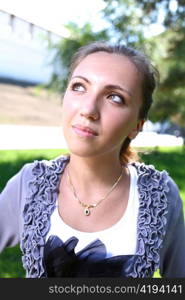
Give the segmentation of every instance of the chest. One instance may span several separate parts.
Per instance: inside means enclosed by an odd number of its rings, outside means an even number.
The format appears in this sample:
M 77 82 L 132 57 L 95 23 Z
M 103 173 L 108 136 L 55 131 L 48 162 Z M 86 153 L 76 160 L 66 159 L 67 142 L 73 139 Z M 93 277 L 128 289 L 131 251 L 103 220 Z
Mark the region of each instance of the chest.
M 112 226 L 118 222 L 123 216 L 127 208 L 129 197 L 129 187 L 125 188 L 122 186 L 111 196 L 104 200 L 96 206 L 88 208 L 90 214 L 86 215 L 87 206 L 86 208 L 85 203 L 92 204 L 98 202 L 89 201 L 87 195 L 87 200 L 82 203 L 79 202 L 77 198 L 76 200 L 69 189 L 63 185 L 63 187 L 60 191 L 57 202 L 58 202 L 58 206 L 59 214 L 62 220 L 69 226 L 77 230 L 85 232 L 92 232 L 101 231 L 106 229 Z M 93 194 L 89 198 L 93 199 Z
M 136 250 L 137 234 L 137 209 L 130 209 L 117 223 L 105 230 L 93 232 L 83 232 L 75 229 L 67 225 L 60 217 L 58 211 L 58 207 L 56 207 L 55 210 L 51 216 L 51 226 L 46 238 L 46 242 L 50 236 L 56 236 L 60 238 L 63 242 L 67 242 L 70 238 L 74 237 L 78 239 L 78 242 L 75 247 L 75 253 L 77 253 L 88 247 L 89 248 L 94 247 L 94 242 L 99 241 L 104 244 L 106 256 L 109 257 L 119 255 L 128 255 L 135 254 Z

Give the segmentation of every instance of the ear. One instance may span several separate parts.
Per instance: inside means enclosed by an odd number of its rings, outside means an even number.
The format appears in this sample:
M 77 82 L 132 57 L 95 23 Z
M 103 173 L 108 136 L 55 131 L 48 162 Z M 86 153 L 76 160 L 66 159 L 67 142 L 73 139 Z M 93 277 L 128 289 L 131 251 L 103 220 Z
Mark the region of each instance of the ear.
M 143 120 L 139 120 L 137 123 L 136 127 L 132 129 L 132 130 L 128 136 L 129 139 L 131 140 L 135 138 L 139 132 L 140 131 L 141 131 L 143 126 L 145 122 L 144 118 Z

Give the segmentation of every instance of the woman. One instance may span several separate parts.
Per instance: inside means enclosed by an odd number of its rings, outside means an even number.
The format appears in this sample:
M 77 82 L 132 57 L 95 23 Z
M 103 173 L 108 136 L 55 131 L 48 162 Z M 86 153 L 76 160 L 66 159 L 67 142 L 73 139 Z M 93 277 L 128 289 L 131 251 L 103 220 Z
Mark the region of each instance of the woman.
M 152 166 L 137 162 L 129 145 L 142 128 L 152 102 L 152 95 L 156 85 L 156 78 L 157 72 L 144 55 L 133 49 L 121 45 L 112 46 L 102 43 L 94 43 L 79 49 L 73 59 L 68 85 L 63 100 L 63 113 L 62 118 L 64 135 L 68 144 L 70 155 L 60 157 L 51 161 L 38 161 L 24 166 L 21 171 L 10 180 L 0 196 L 0 246 L 1 250 L 8 246 L 13 246 L 20 241 L 21 249 L 23 253 L 23 265 L 26 270 L 27 277 L 152 277 L 154 272 L 159 268 L 162 277 L 185 277 L 185 232 L 182 205 L 177 186 L 165 171 L 159 172 Z

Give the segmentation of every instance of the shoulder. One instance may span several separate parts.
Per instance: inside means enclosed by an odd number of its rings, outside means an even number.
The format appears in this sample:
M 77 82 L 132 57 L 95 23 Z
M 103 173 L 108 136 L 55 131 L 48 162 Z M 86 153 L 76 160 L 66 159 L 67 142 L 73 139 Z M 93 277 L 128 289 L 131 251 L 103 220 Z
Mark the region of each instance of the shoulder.
M 156 169 L 154 165 L 150 164 L 149 165 L 142 162 L 134 162 L 130 164 L 132 165 L 136 168 L 138 175 L 146 173 L 149 174 L 154 175 L 152 174 L 156 174 L 156 175 L 160 173 L 166 173 L 167 176 L 169 174 L 165 171 L 167 170 L 163 170 L 161 171 L 157 169 Z
M 31 183 L 36 182 L 38 181 L 39 177 L 40 177 L 44 176 L 45 178 L 48 174 L 52 175 L 52 173 L 58 173 L 62 170 L 69 159 L 69 156 L 61 156 L 51 160 L 37 160 L 26 164 L 22 166 L 22 168 L 14 175 L 8 180 L 4 189 L 1 194 L 2 195 L 5 193 L 12 191 L 13 192 L 25 192 L 29 187 Z
M 46 159 L 40 160 L 36 160 L 30 163 L 25 164 L 21 169 L 18 174 L 23 177 L 27 180 L 32 178 L 39 174 L 42 175 L 52 170 L 56 172 L 58 168 L 62 167 L 66 166 L 65 165 L 69 160 L 69 156 L 67 155 L 63 155 L 56 158 L 49 160 L 44 160 Z
M 133 165 L 136 169 L 138 177 L 138 182 L 141 184 L 149 183 L 149 182 L 155 186 L 162 184 L 163 186 L 168 184 L 169 181 L 173 181 L 166 170 L 159 171 L 161 170 L 156 169 L 154 165 L 147 165 L 144 163 L 136 162 L 131 164 Z
M 160 191 L 160 196 L 162 197 L 166 197 L 166 199 L 168 206 L 168 212 L 173 212 L 173 209 L 182 209 L 182 201 L 179 194 L 179 190 L 177 185 L 173 179 L 168 173 L 166 170 L 160 170 L 156 169 L 153 165 L 147 165 L 145 163 L 141 163 L 137 162 L 132 164 L 136 169 L 137 170 L 138 178 L 138 184 L 142 190 L 146 185 L 154 194 L 156 190 Z
M 66 164 L 68 163 L 69 159 L 69 155 L 62 155 L 58 157 L 51 160 L 37 160 L 33 162 L 33 163 L 29 165 L 29 169 L 31 170 L 32 174 L 32 176 L 36 177 L 41 176 L 51 175 L 56 173 L 57 174 L 62 172 Z

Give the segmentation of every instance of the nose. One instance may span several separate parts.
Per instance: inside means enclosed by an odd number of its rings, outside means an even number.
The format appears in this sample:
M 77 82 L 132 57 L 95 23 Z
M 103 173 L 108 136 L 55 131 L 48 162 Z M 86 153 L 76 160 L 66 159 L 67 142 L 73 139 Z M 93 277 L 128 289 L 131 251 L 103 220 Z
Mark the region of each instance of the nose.
M 93 120 L 98 120 L 100 118 L 100 114 L 98 106 L 97 101 L 92 101 L 89 99 L 88 99 L 85 104 L 83 104 L 81 108 L 80 115 L 88 119 Z

